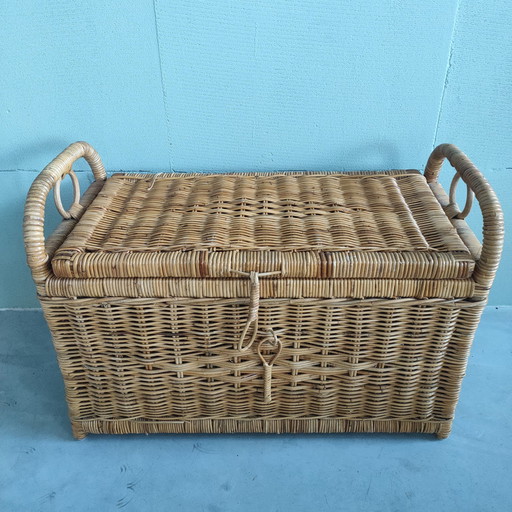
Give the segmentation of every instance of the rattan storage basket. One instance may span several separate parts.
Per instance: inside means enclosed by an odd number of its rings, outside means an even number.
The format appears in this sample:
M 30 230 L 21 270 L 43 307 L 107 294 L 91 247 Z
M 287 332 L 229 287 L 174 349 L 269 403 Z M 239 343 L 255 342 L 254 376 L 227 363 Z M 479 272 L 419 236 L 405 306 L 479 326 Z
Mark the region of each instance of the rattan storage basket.
M 88 433 L 277 432 L 422 432 L 448 436 L 472 340 L 499 262 L 503 238 L 503 217 L 495 194 L 476 167 L 453 145 L 441 145 L 432 152 L 424 175 L 414 170 L 343 173 L 115 174 L 108 179 L 98 154 L 85 142 L 74 143 L 45 168 L 32 185 L 26 203 L 24 230 L 28 260 L 47 322 L 50 327 L 64 381 L 74 435 L 80 439 Z M 46 242 L 44 238 L 44 210 L 47 196 L 54 187 L 56 205 L 65 220 Z M 474 194 L 480 203 L 484 225 L 482 246 L 464 222 Z M 81 198 L 72 163 L 82 156 L 89 162 L 96 179 Z M 448 197 L 436 180 L 445 156 L 457 171 Z M 62 208 L 59 182 L 69 173 L 75 187 L 75 199 L 69 210 Z M 455 201 L 455 189 L 459 177 L 468 185 L 468 202 L 461 213 Z

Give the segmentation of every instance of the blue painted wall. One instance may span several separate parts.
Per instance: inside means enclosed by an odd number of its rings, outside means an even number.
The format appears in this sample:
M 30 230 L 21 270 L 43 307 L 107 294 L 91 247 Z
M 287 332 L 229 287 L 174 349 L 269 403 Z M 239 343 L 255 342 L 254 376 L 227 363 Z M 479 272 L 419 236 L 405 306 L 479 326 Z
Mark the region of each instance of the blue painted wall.
M 507 192 L 512 189 L 512 39 L 511 34 L 512 4 L 504 0 L 435 0 L 421 3 L 414 0 L 386 0 L 381 2 L 290 0 L 229 1 L 225 0 L 150 0 L 126 3 L 102 0 L 36 2 L 25 0 L 2 6 L 0 55 L 3 66 L 0 76 L 0 229 L 4 246 L 0 254 L 0 307 L 28 307 L 38 305 L 24 259 L 20 228 L 24 196 L 36 173 L 72 140 L 87 140 L 99 150 L 108 169 L 182 170 L 373 169 L 396 167 L 422 167 L 435 144 L 446 141 L 460 145 L 488 176 L 504 203 L 507 217 L 512 218 L 512 208 Z M 492 304 L 511 304 L 512 248 L 508 245 L 498 281 L 491 295 Z M 50 224 L 57 224 L 57 215 L 49 207 Z M 475 212 L 470 221 L 479 230 L 479 218 Z M 84 185 L 89 176 L 80 172 Z M 86 170 L 83 161 L 76 168 Z

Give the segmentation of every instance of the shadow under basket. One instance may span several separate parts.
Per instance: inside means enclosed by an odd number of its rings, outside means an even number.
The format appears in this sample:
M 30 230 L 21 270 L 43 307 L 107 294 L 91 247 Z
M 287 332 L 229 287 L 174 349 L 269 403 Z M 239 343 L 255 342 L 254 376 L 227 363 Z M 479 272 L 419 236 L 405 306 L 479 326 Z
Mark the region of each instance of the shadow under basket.
M 52 336 L 64 381 L 74 436 L 81 439 L 89 433 L 215 433 L 416 432 L 448 437 L 472 341 L 498 265 L 503 243 L 503 217 L 497 197 L 478 169 L 455 146 L 444 144 L 434 149 L 423 174 L 413 169 L 372 172 L 301 172 L 208 174 L 115 174 L 108 179 L 98 154 L 86 142 L 73 143 L 41 172 L 28 193 L 23 227 L 28 261 Z M 51 189 L 64 220 L 49 240 L 44 240 L 44 208 Z M 83 156 L 90 165 L 96 179 L 82 197 L 71 164 Z M 474 195 L 481 206 L 484 227 L 482 245 L 464 222 Z M 457 172 L 447 195 L 436 178 L 446 157 Z M 75 188 L 73 204 L 65 211 L 60 198 L 60 181 L 69 173 Z M 455 190 L 460 177 L 468 185 L 467 203 L 461 212 L 455 201 Z

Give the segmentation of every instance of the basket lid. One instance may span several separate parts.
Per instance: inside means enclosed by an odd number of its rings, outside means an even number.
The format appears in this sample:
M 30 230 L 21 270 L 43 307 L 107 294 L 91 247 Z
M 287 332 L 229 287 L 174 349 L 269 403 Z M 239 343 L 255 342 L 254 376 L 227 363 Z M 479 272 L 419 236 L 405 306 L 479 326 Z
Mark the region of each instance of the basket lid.
M 53 257 L 52 264 L 55 276 L 68 278 L 129 277 L 239 277 L 240 272 L 272 272 L 272 277 L 337 278 L 408 278 L 431 279 L 468 278 L 476 263 L 419 171 L 402 171 L 330 173 L 146 174 L 121 173 L 108 179 L 102 189 Z

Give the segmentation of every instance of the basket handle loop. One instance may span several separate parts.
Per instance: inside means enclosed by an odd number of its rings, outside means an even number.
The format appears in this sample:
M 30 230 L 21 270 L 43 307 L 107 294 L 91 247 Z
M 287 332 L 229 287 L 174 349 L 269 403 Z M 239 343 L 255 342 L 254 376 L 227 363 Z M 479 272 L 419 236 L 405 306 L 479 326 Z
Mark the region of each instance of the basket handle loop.
M 441 144 L 434 149 L 430 156 L 426 165 L 424 174 L 428 183 L 436 182 L 444 160 L 448 160 L 457 173 L 450 189 L 450 211 L 455 203 L 455 188 L 460 177 L 465 182 L 468 188 L 468 192 L 466 204 L 462 212 L 456 212 L 454 218 L 463 219 L 471 208 L 473 193 L 479 203 L 483 219 L 483 232 L 482 249 L 473 274 L 473 278 L 477 284 L 483 298 L 486 298 L 495 276 L 499 263 L 503 247 L 504 231 L 503 213 L 498 199 L 494 191 L 479 170 L 461 150 L 452 144 Z
M 470 212 L 473 202 L 474 197 L 474 193 L 472 189 L 466 184 L 467 193 L 466 198 L 466 202 L 464 208 L 462 212 L 458 211 L 454 214 L 452 218 L 457 219 L 465 219 Z M 451 183 L 449 193 L 449 203 L 448 207 L 455 211 L 456 207 L 456 199 L 455 195 L 456 193 L 457 185 L 460 179 L 460 175 L 457 171 L 454 176 Z
M 67 174 L 71 177 L 74 193 L 74 198 L 69 210 L 65 210 L 62 203 L 60 192 L 60 186 L 64 175 L 56 181 L 53 191 L 54 193 L 54 199 L 55 205 L 58 211 L 64 219 L 71 219 L 69 218 L 77 219 L 82 212 L 83 207 L 80 204 L 80 197 L 81 197 L 79 181 L 76 175 L 72 169 L 70 169 Z
M 42 284 L 52 273 L 50 263 L 50 257 L 45 246 L 44 228 L 45 208 L 46 201 L 51 189 L 55 188 L 55 200 L 57 208 L 65 219 L 79 219 L 83 209 L 80 203 L 80 191 L 77 178 L 71 168 L 75 161 L 83 157 L 88 163 L 94 175 L 96 181 L 103 181 L 107 178 L 105 170 L 100 157 L 93 147 L 85 142 L 75 142 L 69 146 L 44 168 L 34 181 L 28 193 L 25 205 L 24 220 L 24 240 L 28 263 L 36 284 Z M 69 173 L 74 184 L 74 200 L 68 211 L 64 210 L 60 197 L 60 180 Z

